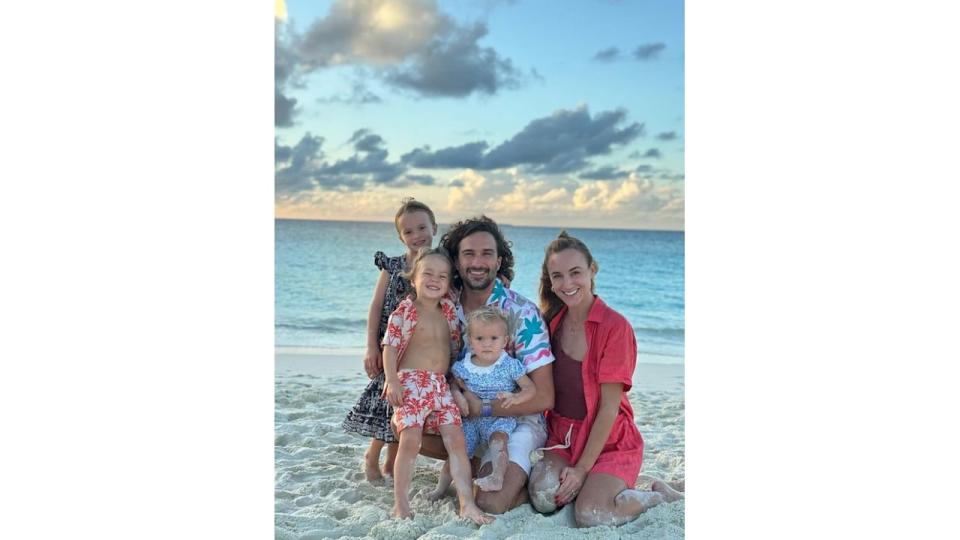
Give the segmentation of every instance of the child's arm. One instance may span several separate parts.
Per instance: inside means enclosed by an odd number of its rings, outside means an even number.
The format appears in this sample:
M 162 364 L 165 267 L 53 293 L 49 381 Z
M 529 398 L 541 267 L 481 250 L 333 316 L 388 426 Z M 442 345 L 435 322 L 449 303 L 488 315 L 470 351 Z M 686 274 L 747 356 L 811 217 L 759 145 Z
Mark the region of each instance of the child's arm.
M 449 385 L 452 396 L 460 411 L 462 417 L 467 417 L 469 414 L 469 408 L 468 403 L 463 393 L 457 384 L 451 384 Z
M 384 346 L 383 364 L 383 368 L 385 375 L 385 385 L 383 395 L 392 406 L 397 407 L 402 406 L 403 402 L 403 389 L 398 374 L 398 363 L 397 359 L 398 351 L 396 347 L 388 345 Z
M 447 378 L 448 383 L 452 396 L 460 411 L 463 418 L 469 417 L 469 407 L 468 402 L 463 393 L 463 389 L 466 388 L 464 381 L 457 375 L 462 373 L 461 369 L 463 365 L 459 362 L 455 362 L 448 371 Z
M 382 354 L 381 345 L 378 340 L 379 327 L 386 289 L 389 279 L 389 274 L 382 270 L 378 279 L 368 313 L 367 328 L 367 349 L 364 361 L 364 367 L 368 377 L 373 378 L 377 376 L 382 369 Z
M 501 392 L 498 396 L 501 400 L 501 407 L 508 408 L 512 405 L 524 403 L 532 399 L 536 394 L 536 387 L 531 378 L 524 374 L 516 380 L 521 390 L 515 393 L 505 392 Z

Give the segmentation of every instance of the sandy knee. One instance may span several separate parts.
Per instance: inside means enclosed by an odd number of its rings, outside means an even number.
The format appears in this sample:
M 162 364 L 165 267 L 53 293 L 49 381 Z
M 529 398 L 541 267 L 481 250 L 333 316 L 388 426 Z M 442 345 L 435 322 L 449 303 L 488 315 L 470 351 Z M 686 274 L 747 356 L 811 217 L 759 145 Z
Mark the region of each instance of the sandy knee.
M 538 512 L 547 513 L 555 511 L 557 507 L 555 500 L 555 496 L 556 492 L 559 487 L 559 475 L 549 463 L 543 462 L 539 462 L 534 468 L 531 474 L 528 490 L 529 497 L 531 503 Z

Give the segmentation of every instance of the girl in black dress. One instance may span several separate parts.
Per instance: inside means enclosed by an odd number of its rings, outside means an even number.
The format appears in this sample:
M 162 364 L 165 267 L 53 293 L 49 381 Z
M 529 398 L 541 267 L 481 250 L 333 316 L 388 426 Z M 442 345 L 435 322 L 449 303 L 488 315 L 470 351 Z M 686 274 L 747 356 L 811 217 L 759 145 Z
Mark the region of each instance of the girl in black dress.
M 411 198 L 404 200 L 395 217 L 395 225 L 400 239 L 407 248 L 407 254 L 390 258 L 382 252 L 376 252 L 373 263 L 381 270 L 369 310 L 367 329 L 367 349 L 364 361 L 364 368 L 371 380 L 354 407 L 348 413 L 342 425 L 345 430 L 372 438 L 364 457 L 364 472 L 367 481 L 378 481 L 385 475 L 392 476 L 394 461 L 398 450 L 397 439 L 390 424 L 390 419 L 393 413 L 392 407 L 381 396 L 384 384 L 381 343 L 389 316 L 410 291 L 410 282 L 400 275 L 407 270 L 420 248 L 432 248 L 433 238 L 438 231 L 434 214 L 428 206 Z M 382 447 L 388 445 L 388 454 L 382 470 L 379 463 Z

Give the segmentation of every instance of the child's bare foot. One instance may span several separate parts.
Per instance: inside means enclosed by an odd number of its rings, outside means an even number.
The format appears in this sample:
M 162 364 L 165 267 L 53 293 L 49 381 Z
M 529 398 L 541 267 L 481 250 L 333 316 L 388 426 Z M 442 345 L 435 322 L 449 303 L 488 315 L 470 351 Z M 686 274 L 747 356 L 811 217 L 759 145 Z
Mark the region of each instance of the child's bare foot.
M 503 481 L 503 476 L 492 473 L 486 477 L 475 479 L 474 484 L 482 491 L 498 491 L 502 489 Z
M 437 488 L 433 490 L 425 493 L 424 492 L 424 496 L 429 500 L 433 502 L 438 500 L 444 497 L 447 492 L 446 488 L 440 489 L 442 488 Z
M 392 517 L 400 519 L 412 519 L 414 515 L 410 508 L 408 504 L 395 503 L 391 515 Z
M 655 480 L 651 485 L 651 489 L 655 492 L 659 493 L 662 495 L 665 502 L 673 502 L 684 498 L 684 493 L 674 489 L 667 483 L 661 480 Z
M 492 461 L 492 472 L 490 475 L 474 480 L 474 484 L 482 491 L 497 491 L 502 490 L 504 473 L 508 465 L 508 455 L 502 444 Z M 490 447 L 493 448 L 493 442 Z
M 467 519 L 478 525 L 487 524 L 493 522 L 495 518 L 483 512 L 473 503 L 469 503 L 469 504 L 461 506 L 460 513 L 460 518 Z
M 369 447 L 364 454 L 364 458 L 363 471 L 368 482 L 379 482 L 383 477 L 379 468 L 379 456 L 373 453 Z

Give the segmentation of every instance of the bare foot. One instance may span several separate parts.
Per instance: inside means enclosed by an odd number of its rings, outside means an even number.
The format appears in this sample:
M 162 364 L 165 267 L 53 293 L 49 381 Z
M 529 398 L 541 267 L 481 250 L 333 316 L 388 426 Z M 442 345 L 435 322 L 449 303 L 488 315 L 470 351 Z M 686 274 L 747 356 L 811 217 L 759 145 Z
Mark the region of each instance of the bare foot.
M 673 489 L 670 485 L 663 481 L 659 480 L 655 480 L 651 485 L 651 489 L 655 492 L 660 493 L 663 497 L 664 501 L 669 502 L 673 502 L 684 498 L 684 493 Z
M 447 492 L 447 488 L 442 489 L 438 488 L 428 492 L 424 493 L 424 495 L 428 500 L 432 501 L 436 501 L 444 497 Z
M 485 477 L 476 479 L 475 478 L 474 483 L 481 491 L 498 491 L 502 489 L 503 482 L 503 478 L 502 474 L 499 476 L 493 473 Z
M 495 518 L 481 511 L 475 504 L 472 503 L 465 506 L 461 506 L 460 513 L 460 518 L 467 519 L 478 525 L 487 524 L 493 522 Z
M 643 512 L 652 508 L 664 502 L 664 498 L 662 494 L 654 491 L 640 491 L 633 489 L 625 489 L 615 496 L 615 503 L 618 507 L 625 506 L 635 508 L 633 505 L 638 503 L 642 507 L 638 512 Z
M 482 491 L 498 491 L 502 489 L 503 483 L 503 479 L 508 463 L 508 456 L 506 451 L 502 447 L 496 454 L 492 461 L 492 472 L 490 475 L 474 480 L 474 484 Z
M 392 517 L 400 519 L 411 519 L 415 516 L 408 505 L 401 505 L 398 503 L 394 505 L 393 510 L 391 514 Z
M 372 483 L 381 481 L 383 477 L 380 471 L 379 466 L 379 455 L 374 455 L 368 447 L 364 454 L 363 472 L 367 481 Z

